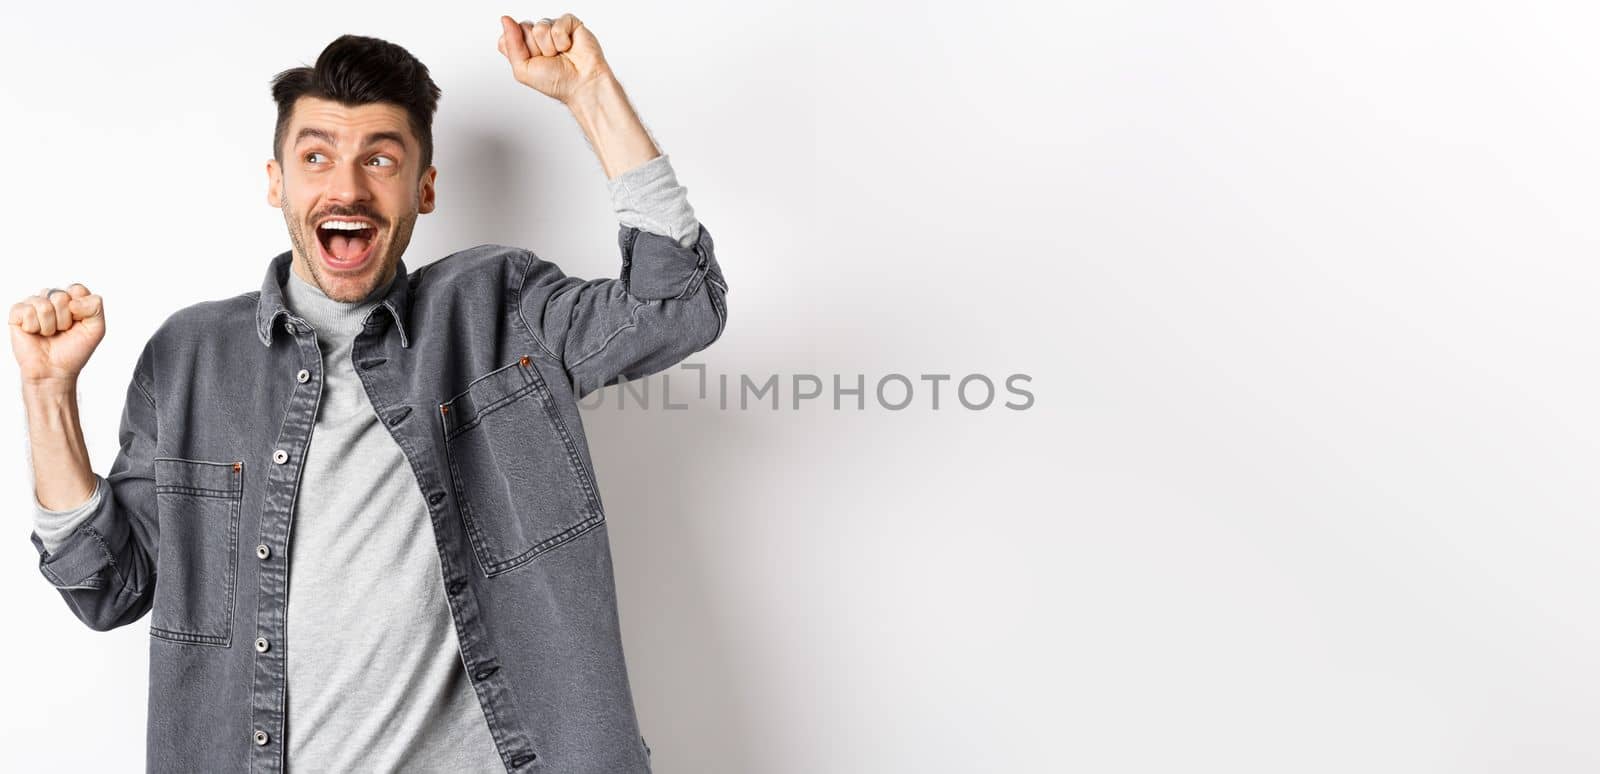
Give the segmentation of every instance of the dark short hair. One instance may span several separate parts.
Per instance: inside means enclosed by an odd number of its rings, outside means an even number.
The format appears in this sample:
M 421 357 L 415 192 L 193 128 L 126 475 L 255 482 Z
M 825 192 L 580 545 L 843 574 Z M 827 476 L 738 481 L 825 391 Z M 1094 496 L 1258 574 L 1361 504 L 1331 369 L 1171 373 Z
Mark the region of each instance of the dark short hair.
M 421 148 L 421 169 L 426 170 L 431 165 L 433 150 L 431 125 L 441 91 L 430 77 L 426 66 L 399 45 L 380 39 L 347 34 L 336 39 L 321 52 L 314 66 L 290 68 L 276 75 L 272 82 L 272 95 L 277 104 L 277 119 L 273 142 L 273 157 L 282 164 L 282 143 L 290 122 L 296 100 L 303 96 L 332 100 L 350 107 L 381 102 L 391 103 L 405 109 L 412 133 L 419 139 Z

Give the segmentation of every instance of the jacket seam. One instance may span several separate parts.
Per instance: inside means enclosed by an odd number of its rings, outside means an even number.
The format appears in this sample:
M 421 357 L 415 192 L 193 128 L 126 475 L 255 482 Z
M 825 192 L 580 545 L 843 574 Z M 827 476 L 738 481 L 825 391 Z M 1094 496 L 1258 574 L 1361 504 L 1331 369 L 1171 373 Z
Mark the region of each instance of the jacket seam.
M 134 385 L 145 398 L 152 408 L 156 408 L 157 405 L 151 391 L 144 387 L 137 377 L 133 381 Z
M 621 325 L 607 336 L 595 349 L 568 364 L 568 368 L 575 368 L 584 362 L 605 350 L 616 337 L 628 329 L 637 327 L 639 313 L 649 302 L 641 299 L 631 310 L 629 321 Z M 632 294 L 628 294 L 629 299 L 637 299 Z
M 525 259 L 521 275 L 513 294 L 513 310 L 524 331 L 539 349 L 554 361 L 558 363 L 562 362 L 560 357 L 548 347 L 544 340 L 526 318 L 523 311 L 523 301 L 527 280 L 535 261 L 539 259 L 530 251 L 519 248 L 519 252 L 523 254 Z
M 650 302 L 685 300 L 699 289 L 707 273 L 708 266 L 698 240 L 692 247 L 699 259 L 695 268 L 676 295 L 657 299 L 638 296 L 631 291 L 633 255 L 639 233 L 644 233 L 642 229 L 633 226 L 627 242 L 625 260 L 626 278 L 623 284 L 623 289 L 628 298 L 640 301 L 631 311 L 630 320 L 609 334 L 595 349 L 567 364 L 567 368 L 574 368 L 603 351 L 619 334 L 638 325 L 639 311 Z

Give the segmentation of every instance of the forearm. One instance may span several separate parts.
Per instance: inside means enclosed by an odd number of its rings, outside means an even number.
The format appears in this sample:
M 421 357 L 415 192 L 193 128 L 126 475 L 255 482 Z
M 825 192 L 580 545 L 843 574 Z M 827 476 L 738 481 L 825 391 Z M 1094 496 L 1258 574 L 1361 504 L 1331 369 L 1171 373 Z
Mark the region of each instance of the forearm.
M 658 156 L 660 152 L 630 104 L 622 87 L 613 75 L 608 73 L 591 81 L 568 100 L 567 105 L 601 163 L 608 181 Z
M 87 501 L 95 491 L 97 484 L 90 462 L 80 423 L 75 383 L 44 386 L 24 384 L 22 392 L 27 418 L 34 478 L 35 497 L 43 508 L 53 510 L 73 508 Z

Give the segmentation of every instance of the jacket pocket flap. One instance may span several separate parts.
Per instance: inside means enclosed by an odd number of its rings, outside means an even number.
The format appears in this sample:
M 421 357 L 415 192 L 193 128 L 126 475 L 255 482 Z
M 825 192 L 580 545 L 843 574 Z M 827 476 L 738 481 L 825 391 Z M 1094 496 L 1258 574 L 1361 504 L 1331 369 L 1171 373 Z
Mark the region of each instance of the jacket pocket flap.
M 181 493 L 202 496 L 238 498 L 242 495 L 242 461 L 217 462 L 165 457 L 159 457 L 154 459 L 155 493 Z
M 473 380 L 465 390 L 441 404 L 441 415 L 447 439 L 473 425 L 483 416 L 536 389 L 537 385 L 533 371 L 534 367 L 526 356 L 505 366 L 500 367 Z

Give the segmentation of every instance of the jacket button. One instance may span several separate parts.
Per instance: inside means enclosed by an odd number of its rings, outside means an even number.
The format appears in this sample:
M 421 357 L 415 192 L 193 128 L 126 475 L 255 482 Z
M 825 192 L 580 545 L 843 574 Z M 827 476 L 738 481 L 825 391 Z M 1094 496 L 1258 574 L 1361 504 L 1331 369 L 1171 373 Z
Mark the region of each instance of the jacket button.
M 519 767 L 537 758 L 536 754 L 530 752 L 526 754 L 513 759 L 510 764 L 514 767 Z
M 264 560 L 270 557 L 270 548 L 265 544 L 259 544 L 255 550 L 258 558 Z
M 275 463 L 282 464 L 288 460 L 288 453 L 284 450 L 281 449 L 274 451 L 272 458 Z
M 308 381 L 310 377 L 310 372 L 306 369 L 301 369 L 296 373 L 296 378 L 299 383 L 304 383 Z
M 268 736 L 265 731 L 258 730 L 254 732 L 254 741 L 256 745 L 261 746 L 266 745 L 268 741 Z
M 458 595 L 466 583 L 462 580 L 458 579 L 449 583 L 448 590 L 449 594 L 454 595 Z
M 292 335 L 296 334 L 298 332 L 296 326 L 292 323 L 286 322 L 284 328 L 286 332 Z
M 269 648 L 269 642 L 264 638 L 257 638 L 255 642 L 255 649 L 259 652 L 266 652 Z
M 480 681 L 484 680 L 491 676 L 498 671 L 499 666 L 489 666 L 479 670 L 474 676 L 474 678 Z
M 436 491 L 429 495 L 428 502 L 432 505 L 438 505 L 444 498 L 444 493 Z

